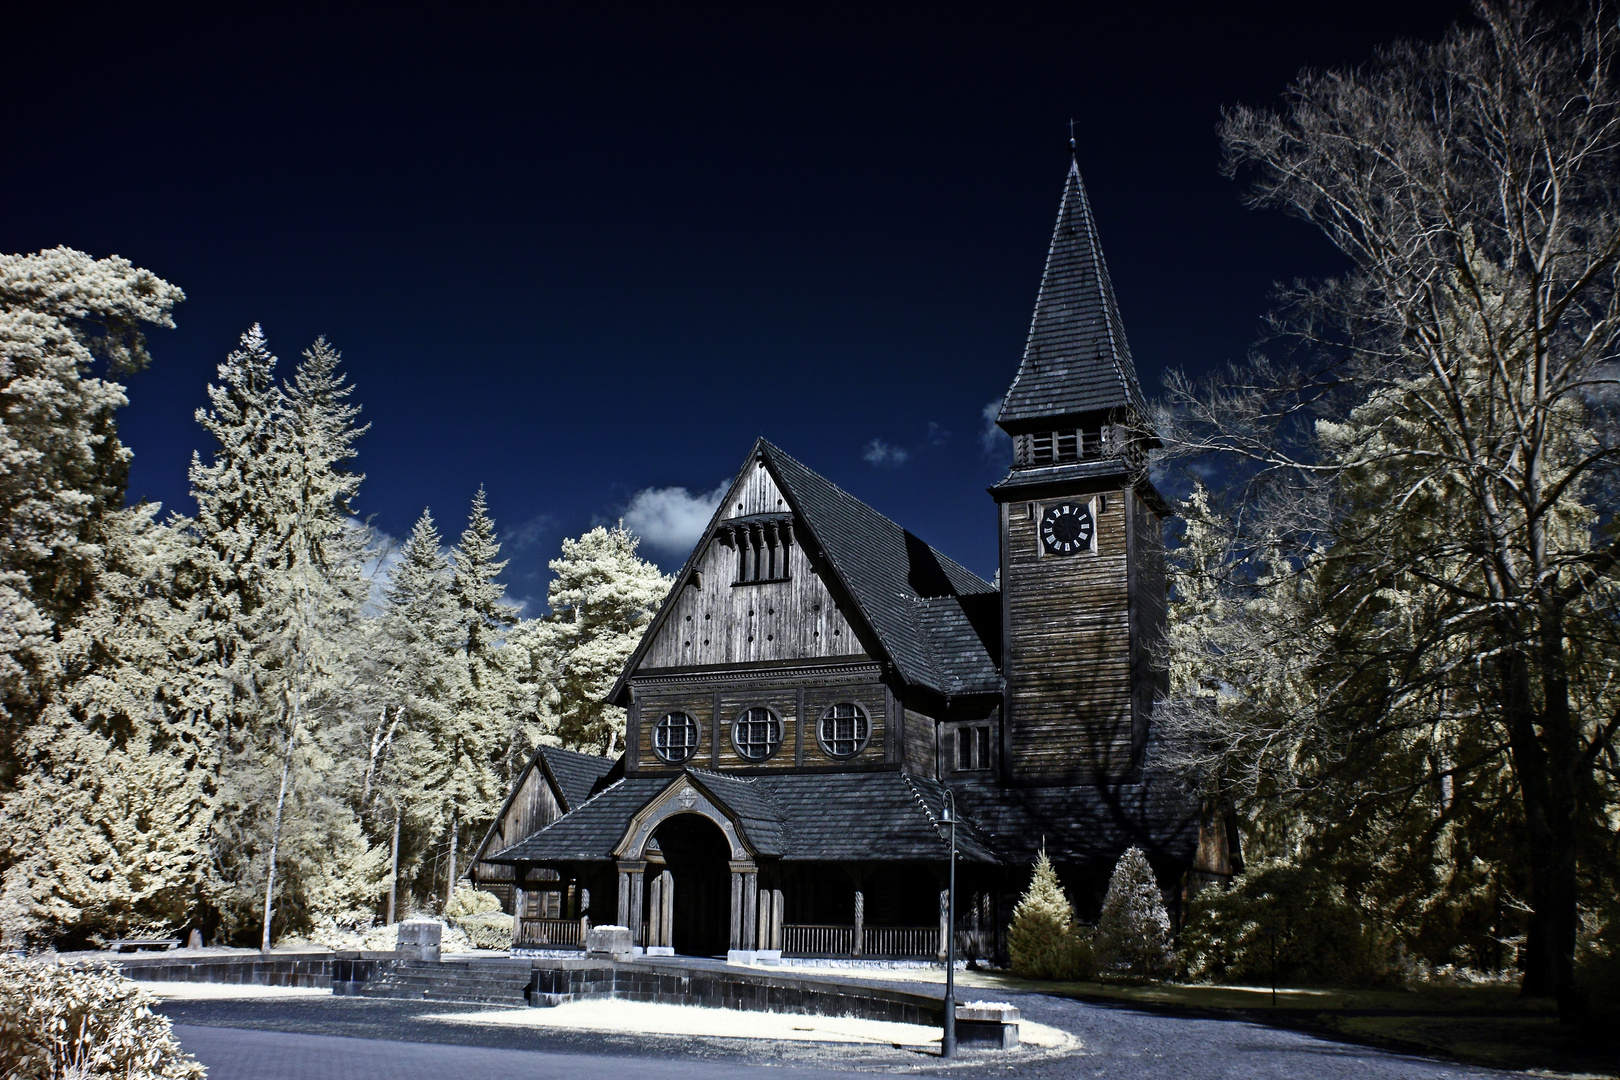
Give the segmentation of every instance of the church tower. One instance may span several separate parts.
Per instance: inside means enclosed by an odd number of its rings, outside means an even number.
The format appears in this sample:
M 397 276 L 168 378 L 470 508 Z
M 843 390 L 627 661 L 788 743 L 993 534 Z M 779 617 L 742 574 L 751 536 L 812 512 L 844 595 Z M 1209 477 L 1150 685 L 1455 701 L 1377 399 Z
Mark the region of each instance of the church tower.
M 1014 442 L 1011 473 L 991 490 L 999 510 L 1005 689 L 1002 730 L 1004 779 L 1017 787 L 1119 782 L 1131 779 L 1145 742 L 1155 695 L 1165 682 L 1153 655 L 1165 636 L 1166 606 L 1162 527 L 1169 508 L 1146 476 L 1147 452 L 1156 445 L 1080 173 L 1072 160 L 1022 362 L 996 420 Z

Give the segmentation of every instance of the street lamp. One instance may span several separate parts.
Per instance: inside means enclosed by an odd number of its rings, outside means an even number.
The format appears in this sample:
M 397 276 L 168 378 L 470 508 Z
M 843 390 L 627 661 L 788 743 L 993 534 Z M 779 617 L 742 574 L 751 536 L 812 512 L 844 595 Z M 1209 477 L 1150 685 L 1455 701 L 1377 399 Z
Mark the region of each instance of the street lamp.
M 944 820 L 950 824 L 946 927 L 947 947 L 942 1046 L 942 1058 L 954 1058 L 956 1050 L 954 975 L 955 951 L 955 867 L 956 845 L 956 818 L 953 792 L 947 788 L 945 794 Z

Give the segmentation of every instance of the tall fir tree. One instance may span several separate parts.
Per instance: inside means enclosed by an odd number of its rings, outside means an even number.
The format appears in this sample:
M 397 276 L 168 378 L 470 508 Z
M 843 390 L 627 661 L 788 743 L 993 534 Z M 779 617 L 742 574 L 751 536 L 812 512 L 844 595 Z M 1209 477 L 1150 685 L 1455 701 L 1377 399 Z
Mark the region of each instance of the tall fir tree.
M 447 810 L 449 842 L 445 897 L 448 904 L 459 876 L 460 834 L 470 823 L 484 822 L 492 814 L 504 790 L 502 763 L 509 740 L 503 738 L 523 711 L 514 650 L 506 648 L 506 637 L 518 620 L 518 610 L 503 602 L 505 586 L 497 579 L 507 563 L 498 559 L 500 548 L 493 519 L 489 518 L 485 491 L 481 486 L 474 498 L 468 522 L 452 555 L 451 598 L 459 614 L 466 673 L 459 702 L 435 740 L 439 752 L 445 755 L 442 797 Z
M 422 865 L 424 846 L 442 834 L 448 822 L 448 807 L 437 789 L 446 781 L 435 748 L 438 734 L 456 729 L 455 714 L 467 696 L 466 634 L 460 610 L 451 594 L 451 570 L 430 512 L 424 509 L 400 551 L 385 592 L 379 630 L 381 684 L 377 694 L 378 725 L 370 753 L 375 778 L 373 799 L 386 810 L 395 888 L 416 876 L 398 868 Z M 397 913 L 397 893 L 391 891 L 390 917 Z M 429 894 L 434 883 L 419 882 Z

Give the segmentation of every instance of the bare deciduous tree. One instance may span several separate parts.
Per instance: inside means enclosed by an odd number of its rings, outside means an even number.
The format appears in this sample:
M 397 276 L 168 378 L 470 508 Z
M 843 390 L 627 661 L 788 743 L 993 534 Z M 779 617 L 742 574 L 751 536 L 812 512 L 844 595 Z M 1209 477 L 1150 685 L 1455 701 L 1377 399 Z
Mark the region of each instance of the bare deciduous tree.
M 1165 426 L 1171 455 L 1223 457 L 1233 510 L 1227 555 L 1199 554 L 1207 572 L 1238 570 L 1246 603 L 1205 601 L 1209 632 L 1180 643 L 1242 670 L 1245 710 L 1228 709 L 1234 675 L 1224 674 L 1171 710 L 1183 761 L 1253 787 L 1333 793 L 1343 808 L 1455 777 L 1488 777 L 1517 802 L 1531 909 L 1525 953 L 1525 992 L 1557 995 L 1565 1013 L 1577 1009 L 1574 973 L 1582 829 L 1597 828 L 1616 802 L 1616 566 L 1620 551 L 1611 515 L 1616 452 L 1616 346 L 1620 339 L 1620 94 L 1613 58 L 1620 36 L 1614 13 L 1596 5 L 1557 19 L 1516 0 L 1480 4 L 1475 27 L 1453 29 L 1439 44 L 1392 46 L 1362 70 L 1301 74 L 1279 110 L 1230 109 L 1221 124 L 1229 172 L 1250 178 L 1253 205 L 1280 208 L 1319 227 L 1352 264 L 1337 280 L 1290 288 L 1273 319 L 1274 341 L 1297 347 L 1287 364 L 1256 358 L 1204 383 L 1172 378 Z M 1408 765 L 1401 783 L 1368 768 L 1392 754 Z

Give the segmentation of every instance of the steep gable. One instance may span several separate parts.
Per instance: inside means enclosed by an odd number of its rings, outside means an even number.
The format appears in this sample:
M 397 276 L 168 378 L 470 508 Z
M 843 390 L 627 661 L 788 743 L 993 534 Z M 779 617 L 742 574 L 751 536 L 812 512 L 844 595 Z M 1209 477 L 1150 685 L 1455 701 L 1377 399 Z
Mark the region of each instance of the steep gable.
M 996 677 L 995 627 L 979 613 L 985 603 L 970 600 L 971 618 L 961 598 L 993 598 L 997 591 L 987 582 L 761 438 L 754 447 L 609 698 L 622 705 L 628 680 L 634 672 L 738 663 L 869 656 L 892 662 L 904 682 L 945 694 L 993 691 Z M 773 574 L 771 558 L 781 558 L 786 579 L 744 582 L 751 564 Z M 774 543 L 777 555 L 763 554 Z

